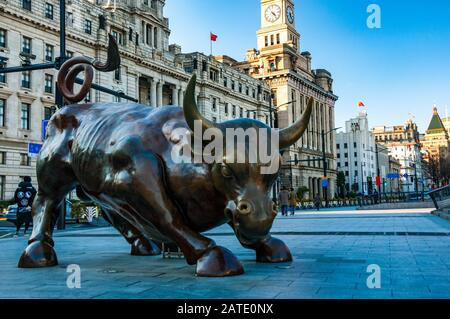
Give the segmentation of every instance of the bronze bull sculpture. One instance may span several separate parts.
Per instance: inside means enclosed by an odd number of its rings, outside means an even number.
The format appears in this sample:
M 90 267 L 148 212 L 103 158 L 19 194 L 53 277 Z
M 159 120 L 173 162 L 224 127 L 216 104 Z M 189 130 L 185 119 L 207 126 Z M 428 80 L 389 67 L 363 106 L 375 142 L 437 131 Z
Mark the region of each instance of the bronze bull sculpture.
M 63 108 L 53 115 L 48 126 L 46 139 L 37 161 L 38 194 L 33 206 L 33 231 L 27 247 L 20 258 L 19 267 L 30 268 L 54 266 L 58 264 L 52 237 L 53 229 L 58 217 L 58 208 L 66 195 L 76 187 L 83 196 L 101 206 L 106 219 L 121 233 L 132 246 L 132 255 L 158 255 L 163 242 L 176 244 L 182 251 L 189 265 L 196 265 L 196 275 L 201 276 L 226 276 L 242 274 L 244 270 L 237 258 L 227 249 L 216 245 L 214 241 L 200 234 L 228 222 L 243 246 L 256 251 L 257 262 L 287 262 L 293 260 L 290 251 L 281 240 L 271 237 L 269 232 L 277 214 L 270 196 L 270 191 L 280 172 L 262 176 L 259 163 L 228 163 L 227 153 L 222 163 L 175 163 L 170 153 L 179 141 L 172 134 L 174 128 L 183 128 L 187 131 L 194 130 L 194 121 L 201 121 L 202 129 L 214 128 L 220 131 L 230 128 L 253 128 L 271 130 L 267 125 L 252 119 L 239 119 L 218 124 L 212 123 L 200 114 L 195 101 L 196 79 L 194 75 L 188 85 L 182 108 L 173 106 L 158 108 L 135 104 L 117 103 L 74 104 Z M 111 38 L 107 64 L 102 64 L 83 57 L 73 58 L 64 64 L 58 77 L 58 85 L 67 102 L 78 103 L 89 90 L 92 80 L 93 67 L 101 71 L 111 71 L 118 67 L 120 60 L 115 42 Z M 300 138 L 307 128 L 313 105 L 311 98 L 303 117 L 290 127 L 279 131 L 279 149 L 286 149 Z M 73 93 L 74 78 L 84 69 L 85 82 L 78 95 Z

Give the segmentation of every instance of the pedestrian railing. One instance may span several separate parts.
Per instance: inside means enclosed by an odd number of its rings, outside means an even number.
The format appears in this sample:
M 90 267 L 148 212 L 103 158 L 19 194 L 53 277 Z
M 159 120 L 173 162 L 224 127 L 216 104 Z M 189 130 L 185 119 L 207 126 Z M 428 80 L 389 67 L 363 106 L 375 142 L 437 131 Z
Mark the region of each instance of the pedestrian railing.
M 443 209 L 446 208 L 450 208 L 450 186 L 445 186 L 445 187 L 434 190 L 428 193 L 428 194 L 431 198 L 437 210 Z

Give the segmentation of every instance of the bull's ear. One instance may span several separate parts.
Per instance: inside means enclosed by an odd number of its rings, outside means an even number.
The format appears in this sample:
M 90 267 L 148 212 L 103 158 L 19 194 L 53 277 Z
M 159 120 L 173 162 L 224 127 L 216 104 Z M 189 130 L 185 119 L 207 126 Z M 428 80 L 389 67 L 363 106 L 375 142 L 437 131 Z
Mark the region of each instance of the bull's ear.
M 279 146 L 280 150 L 288 148 L 299 140 L 302 136 L 306 130 L 308 126 L 312 112 L 314 103 L 314 99 L 311 97 L 308 102 L 307 107 L 301 119 L 296 122 L 288 128 L 280 130 L 279 133 Z
M 198 109 L 195 97 L 196 75 L 194 74 L 191 78 L 188 84 L 183 104 L 184 116 L 189 128 L 194 132 L 195 126 L 195 121 L 201 121 L 203 131 L 207 130 L 207 129 L 216 127 L 213 122 L 210 121 L 203 116 Z

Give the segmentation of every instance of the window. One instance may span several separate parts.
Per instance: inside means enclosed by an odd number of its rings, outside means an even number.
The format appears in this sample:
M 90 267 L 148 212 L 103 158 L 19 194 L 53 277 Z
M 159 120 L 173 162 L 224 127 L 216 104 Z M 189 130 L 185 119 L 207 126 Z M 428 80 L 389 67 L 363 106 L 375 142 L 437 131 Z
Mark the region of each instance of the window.
M 66 15 L 66 25 L 73 27 L 74 23 L 74 17 L 72 12 L 67 12 Z
M 228 78 L 226 77 L 224 77 L 224 84 L 223 82 L 224 86 L 224 87 L 228 87 Z
M 32 50 L 32 39 L 24 36 L 22 42 L 22 52 L 24 53 L 31 54 Z
M 31 0 L 22 0 L 22 8 L 26 10 L 31 11 L 31 9 L 32 5 Z
M 52 115 L 52 109 L 49 107 L 44 107 L 44 120 L 50 120 L 50 119 Z
M 249 92 L 249 88 L 250 87 L 246 86 L 246 94 L 248 97 L 250 90 Z
M 53 5 L 49 3 L 45 3 L 45 16 L 46 18 L 54 20 L 53 19 L 53 15 L 54 9 Z
M 358 162 L 356 161 L 354 162 L 355 166 L 358 166 Z
M 5 165 L 6 163 L 6 159 L 7 153 L 3 151 L 1 152 L 0 153 L 0 163 L 1 165 Z
M 233 79 L 231 82 L 231 89 L 234 90 L 235 90 L 235 82 Z
M 238 89 L 239 93 L 242 93 L 242 90 L 243 88 L 241 83 L 238 84 Z
M 0 76 L 0 83 L 6 83 L 7 79 L 6 80 L 6 75 L 5 73 L 1 73 Z
M 236 107 L 234 104 L 232 107 L 232 116 L 235 117 L 236 115 Z
M 212 111 L 215 112 L 217 111 L 217 100 L 216 98 L 212 98 Z
M 268 36 L 265 36 L 265 46 L 267 47 L 269 44 L 268 40 Z
M 6 100 L 4 99 L 0 99 L 0 126 L 3 127 L 4 127 L 6 123 L 5 123 L 6 105 Z
M 280 44 L 280 34 L 277 34 L 276 37 L 276 43 L 279 44 Z
M 45 93 L 53 94 L 53 75 L 47 74 L 45 76 Z
M 347 162 L 345 162 L 345 167 L 348 167 L 349 165 L 349 163 Z
M 357 148 L 357 143 L 355 141 L 353 144 L 354 149 L 355 148 Z
M 240 107 L 239 113 L 239 117 L 242 118 L 243 118 L 243 115 L 244 111 L 242 107 Z
M 84 26 L 84 30 L 86 34 L 91 34 L 92 32 L 92 21 L 87 19 L 86 18 Z
M 346 158 L 348 158 L 348 153 L 345 153 L 344 156 Z
M 270 37 L 270 41 L 271 45 L 274 45 L 274 35 L 271 35 Z
M 355 170 L 354 176 L 357 177 L 358 175 L 358 170 Z
M 119 31 L 114 30 L 113 29 L 112 34 L 116 41 L 119 45 L 124 45 L 123 38 L 123 34 Z
M 31 108 L 30 104 L 24 103 L 22 103 L 21 110 L 21 129 L 28 130 L 30 130 L 30 108 Z
M 119 81 L 121 81 L 121 69 L 119 66 L 114 72 L 114 80 Z
M 338 150 L 340 149 L 340 144 L 336 144 L 337 151 Z
M 347 149 L 348 148 L 348 144 L 346 143 L 344 143 L 344 149 Z
M 255 98 L 256 98 L 256 90 L 254 89 L 252 89 L 252 97 Z
M 49 62 L 52 62 L 54 58 L 54 47 L 52 45 L 46 44 L 45 51 L 45 60 Z
M 358 157 L 358 153 L 356 152 L 354 152 L 354 157 Z
M 210 68 L 210 80 L 217 82 L 218 81 L 219 73 L 216 69 L 214 69 Z
M 23 71 L 22 73 L 21 84 L 22 88 L 26 88 L 30 89 L 31 87 L 31 75 L 30 71 Z
M 29 155 L 25 153 L 21 153 L 20 156 L 20 166 L 31 166 L 31 161 Z
M 226 115 L 230 114 L 229 113 L 229 105 L 230 104 L 226 103 L 225 104 L 224 110 Z
M 5 187 L 6 177 L 2 175 L 1 177 L 0 175 L 0 198 L 1 200 L 5 200 Z
M 0 47 L 1 47 L 5 48 L 7 43 L 7 31 L 3 29 L 0 29 Z

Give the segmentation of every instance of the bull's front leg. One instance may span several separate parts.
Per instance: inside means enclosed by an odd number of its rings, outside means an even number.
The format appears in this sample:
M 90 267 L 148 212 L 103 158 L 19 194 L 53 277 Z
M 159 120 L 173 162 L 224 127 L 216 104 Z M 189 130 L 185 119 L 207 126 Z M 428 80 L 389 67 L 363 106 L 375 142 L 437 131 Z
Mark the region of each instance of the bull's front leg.
M 167 191 L 167 187 L 164 178 L 164 171 L 163 164 L 159 158 L 150 152 L 145 152 L 141 153 L 135 149 L 133 158 L 135 175 L 133 179 L 132 188 L 135 194 L 131 196 L 134 208 L 139 214 L 139 223 L 144 225 L 142 228 L 144 235 L 151 237 L 150 232 L 146 233 L 146 229 L 145 224 L 150 224 L 158 229 L 161 233 L 169 238 L 179 246 L 185 256 L 188 264 L 192 265 L 197 264 L 196 273 L 199 276 L 212 277 L 219 277 L 243 274 L 243 267 L 236 257 L 227 249 L 216 245 L 214 241 L 194 231 L 187 226 L 183 217 L 179 209 Z
M 248 240 L 238 236 L 237 237 L 243 247 L 250 249 L 255 250 L 256 254 L 256 258 L 257 262 L 266 263 L 275 263 L 290 262 L 293 260 L 292 255 L 289 249 L 285 243 L 279 239 L 275 238 L 268 234 L 266 237 L 260 239 L 254 240 Z M 229 225 L 235 230 L 234 224 L 230 222 Z

